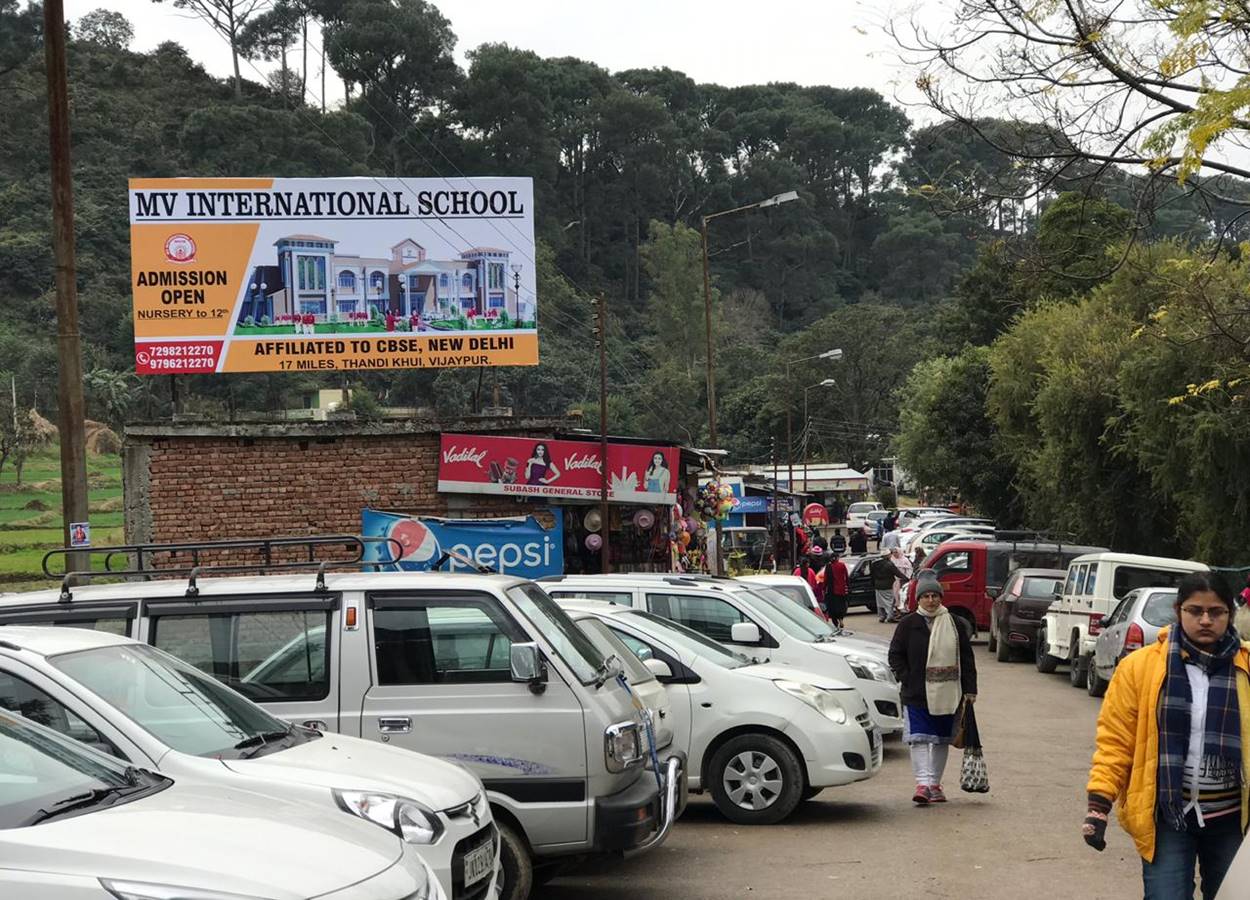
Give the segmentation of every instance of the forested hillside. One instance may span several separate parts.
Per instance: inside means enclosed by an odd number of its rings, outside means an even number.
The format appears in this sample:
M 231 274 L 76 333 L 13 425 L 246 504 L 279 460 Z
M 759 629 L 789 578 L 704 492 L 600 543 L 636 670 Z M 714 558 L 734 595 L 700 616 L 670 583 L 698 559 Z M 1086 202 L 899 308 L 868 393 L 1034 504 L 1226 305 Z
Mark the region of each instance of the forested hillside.
M 1092 179 L 1093 167 L 1075 165 L 1044 191 L 1030 191 L 1033 174 L 956 123 L 915 129 L 903 111 L 872 90 L 778 84 L 731 87 L 701 83 L 670 69 L 611 72 L 576 58 L 544 59 L 522 48 L 490 43 L 471 50 L 467 71 L 455 62 L 456 35 L 434 5 L 417 0 L 324 0 L 300 5 L 302 21 L 262 21 L 239 38 L 241 83 L 211 77 L 175 42 L 145 54 L 130 51 L 126 22 L 113 14 L 71 24 L 70 64 L 81 303 L 90 416 L 110 423 L 169 414 L 175 393 L 181 410 L 219 417 L 290 406 L 311 375 L 137 378 L 132 372 L 126 179 L 145 176 L 533 176 L 539 251 L 539 321 L 542 363 L 537 368 L 352 374 L 350 385 L 389 405 L 467 412 L 487 404 L 494 386 L 517 413 L 594 412 L 598 393 L 589 298 L 602 294 L 610 311 L 611 428 L 696 444 L 707 440 L 700 217 L 794 189 L 801 201 L 716 220 L 711 228 L 721 440 L 741 462 L 767 460 L 774 439 L 782 458 L 786 404 L 795 412 L 794 444 L 860 465 L 890 454 L 902 387 L 918 362 L 992 340 L 1040 297 L 1072 296 L 1086 289 L 1107 248 L 1131 235 L 1174 238 L 1180 247 L 1205 238 L 1234 215 L 1177 192 L 1165 205 L 1133 206 L 1131 177 Z M 0 368 L 15 375 L 20 404 L 53 415 L 55 370 L 44 74 L 36 11 L 13 0 L 0 0 L 0 289 Z M 329 74 L 349 86 L 346 104 L 323 112 L 319 79 L 301 49 L 301 23 L 324 28 Z M 1022 145 L 1050 132 L 989 121 L 979 127 Z M 844 349 L 843 360 L 784 364 L 835 347 Z M 1084 192 L 1073 202 L 1043 216 L 1062 191 Z M 1093 217 L 1086 199 L 1106 198 Z M 827 377 L 837 384 L 806 392 Z

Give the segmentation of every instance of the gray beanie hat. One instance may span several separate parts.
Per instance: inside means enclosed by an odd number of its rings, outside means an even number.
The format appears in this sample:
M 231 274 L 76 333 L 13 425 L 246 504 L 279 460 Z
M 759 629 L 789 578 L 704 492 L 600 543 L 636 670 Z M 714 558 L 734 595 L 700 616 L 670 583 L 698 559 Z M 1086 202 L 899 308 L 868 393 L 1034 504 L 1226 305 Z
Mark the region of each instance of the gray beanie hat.
M 932 569 L 921 569 L 916 578 L 916 597 L 918 598 L 924 594 L 932 592 L 936 593 L 940 596 L 944 596 L 944 588 Z

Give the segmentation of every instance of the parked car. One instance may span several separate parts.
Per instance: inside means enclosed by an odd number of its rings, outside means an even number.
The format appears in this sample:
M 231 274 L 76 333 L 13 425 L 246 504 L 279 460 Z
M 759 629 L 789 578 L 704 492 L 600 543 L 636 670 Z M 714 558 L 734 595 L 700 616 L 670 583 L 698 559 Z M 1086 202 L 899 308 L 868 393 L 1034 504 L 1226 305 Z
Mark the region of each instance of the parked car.
M 862 501 L 853 503 L 847 507 L 846 526 L 849 532 L 861 527 L 869 527 L 869 533 L 872 534 L 872 527 L 869 523 L 868 516 L 873 511 L 884 511 L 883 505 L 877 502 Z
M 1086 687 L 1089 663 L 1103 620 L 1130 591 L 1145 587 L 1175 587 L 1187 573 L 1208 570 L 1208 566 L 1199 562 L 1169 558 L 1105 552 L 1076 557 L 1069 565 L 1061 593 L 1046 615 L 1036 645 L 1036 666 L 1040 672 L 1052 672 L 1065 661 L 1070 665 L 1070 683 L 1075 687 Z
M 482 782 L 461 767 L 439 759 L 344 735 L 328 739 L 312 728 L 288 724 L 202 671 L 156 648 L 111 633 L 69 628 L 6 626 L 0 634 L 0 707 L 22 714 L 134 765 L 174 777 L 190 776 L 224 785 L 263 790 L 372 822 L 412 843 L 431 866 L 448 897 L 492 896 L 498 868 L 498 842 Z M 284 648 L 251 672 L 269 672 L 270 666 L 289 667 Z M 250 680 L 253 685 L 273 684 L 275 677 Z
M 460 763 L 483 781 L 499 836 L 504 899 L 522 898 L 569 855 L 644 851 L 664 841 L 676 815 L 685 762 L 677 753 L 659 760 L 660 777 L 647 769 L 649 753 L 639 713 L 598 650 L 535 583 L 511 576 L 405 572 L 172 579 L 0 596 L 0 623 L 71 624 L 119 632 L 171 653 L 234 688 L 286 722 L 368 739 Z M 453 900 L 481 897 L 478 885 Z M 248 678 L 262 664 L 264 678 Z M 207 554 L 212 542 L 196 545 Z
M 981 539 L 993 539 L 995 526 L 992 520 L 967 517 L 946 517 L 917 523 L 916 530 L 901 536 L 901 545 L 905 553 L 909 555 L 914 553 L 916 541 L 922 542 L 936 533 L 944 534 L 948 538 L 962 530 L 983 532 Z M 929 540 L 927 549 L 931 550 L 941 540 Z
M 593 599 L 646 610 L 676 622 L 744 654 L 810 671 L 855 686 L 864 697 L 875 725 L 885 734 L 901 731 L 902 725 L 898 685 L 886 662 L 887 649 L 883 641 L 837 634 L 828 624 L 796 607 L 790 600 L 761 585 L 751 586 L 733 579 L 702 576 L 632 573 L 628 574 L 555 576 L 541 580 L 544 587 L 557 599 Z
M 907 507 L 899 510 L 899 522 L 900 528 L 909 526 L 919 519 L 927 517 L 951 515 L 949 509 L 945 507 Z
M 914 556 L 918 548 L 923 549 L 925 557 L 940 544 L 950 540 L 960 539 L 983 540 L 993 540 L 995 532 L 992 525 L 961 524 L 949 526 L 939 526 L 915 533 L 904 545 L 904 553 L 910 558 Z
M 993 601 L 987 650 L 995 654 L 999 662 L 1009 662 L 1013 650 L 1032 651 L 1036 642 L 1037 631 L 1065 576 L 1065 571 L 1058 569 L 1020 568 L 1011 573 L 998 596 Z
M 1104 695 L 1117 665 L 1129 653 L 1155 642 L 1161 629 L 1176 623 L 1175 605 L 1177 596 L 1176 588 L 1141 588 L 1127 593 L 1114 611 L 1101 622 L 1101 632 L 1096 639 L 1094 652 L 1089 664 L 1087 690 L 1091 696 L 1100 697 Z
M 441 888 L 412 845 L 354 817 L 319 815 L 316 808 L 222 784 L 181 777 L 173 779 L 101 754 L 64 735 L 22 717 L 0 712 L 0 895 L 17 900 L 192 900 L 263 897 L 273 900 L 400 898 L 445 900 Z
M 878 509 L 869 512 L 865 518 L 865 525 L 867 528 L 869 536 L 878 539 L 883 535 L 885 521 L 890 515 L 890 511 Z
M 774 824 L 787 818 L 800 803 L 827 787 L 866 780 L 881 770 L 882 742 L 860 694 L 844 682 L 790 667 L 758 663 L 672 621 L 630 607 L 586 600 L 561 600 L 561 604 L 583 628 L 594 622 L 608 628 L 665 681 L 671 694 L 676 741 L 690 761 L 690 790 L 708 791 L 725 818 L 740 824 Z
M 733 526 L 718 528 L 720 534 L 719 545 L 725 560 L 729 560 L 732 556 L 741 555 L 743 564 L 753 568 L 762 568 L 773 553 L 773 542 L 769 529 L 756 526 Z
M 933 570 L 944 587 L 944 603 L 954 614 L 962 616 L 968 624 L 979 630 L 987 630 L 990 626 L 992 605 L 1010 573 L 1017 568 L 1066 568 L 1070 559 L 1103 549 L 1055 542 L 960 540 L 944 542 L 934 549 L 923 561 L 920 568 Z M 915 578 L 908 585 L 908 608 L 915 609 Z
M 804 579 L 798 576 L 779 574 L 755 574 L 753 575 L 738 576 L 738 580 L 748 583 L 766 586 L 794 602 L 798 607 L 811 611 L 823 620 L 828 621 L 828 617 L 823 610 L 817 597 L 810 584 Z

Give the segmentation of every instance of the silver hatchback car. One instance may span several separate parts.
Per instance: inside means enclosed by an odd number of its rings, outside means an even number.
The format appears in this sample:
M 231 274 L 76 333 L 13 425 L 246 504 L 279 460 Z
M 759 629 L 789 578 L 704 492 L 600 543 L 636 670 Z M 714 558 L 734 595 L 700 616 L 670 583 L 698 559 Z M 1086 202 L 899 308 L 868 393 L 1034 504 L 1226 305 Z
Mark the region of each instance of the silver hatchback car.
M 1132 591 L 1124 597 L 1110 615 L 1102 620 L 1102 630 L 1096 641 L 1087 683 L 1089 696 L 1100 697 L 1104 695 L 1118 662 L 1128 653 L 1154 642 L 1161 628 L 1176 623 L 1175 607 L 1177 592 L 1175 588 L 1144 587 Z

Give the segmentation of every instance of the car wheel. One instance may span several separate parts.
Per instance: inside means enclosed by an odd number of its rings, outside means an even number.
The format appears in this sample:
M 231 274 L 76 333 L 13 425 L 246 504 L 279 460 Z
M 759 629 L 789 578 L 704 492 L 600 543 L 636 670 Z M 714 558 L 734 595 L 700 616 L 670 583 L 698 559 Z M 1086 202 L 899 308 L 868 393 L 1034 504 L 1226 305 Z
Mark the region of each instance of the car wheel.
M 730 739 L 715 752 L 710 763 L 710 780 L 713 799 L 721 813 L 735 823 L 751 825 L 771 825 L 786 819 L 801 801 L 804 784 L 803 772 L 799 759 L 787 745 L 772 736 L 760 734 L 747 734 Z
M 1035 664 L 1037 671 L 1046 674 L 1054 673 L 1062 660 L 1049 654 L 1048 634 L 1044 626 L 1038 630 L 1035 654 Z
M 1080 688 L 1086 687 L 1086 680 L 1088 676 L 1090 659 L 1086 656 L 1080 656 L 1075 642 L 1069 662 L 1070 669 L 1069 673 L 1071 687 Z
M 500 858 L 502 870 L 502 884 L 500 900 L 527 900 L 533 887 L 534 868 L 528 847 L 523 838 L 508 824 L 496 819 L 501 841 Z
M 1109 680 L 1104 679 L 1100 676 L 1092 658 L 1089 661 L 1086 689 L 1089 696 L 1099 698 L 1104 696 L 1109 685 Z
M 1006 663 L 1011 661 L 1012 653 L 1012 649 L 1010 645 L 1003 636 L 998 634 L 995 649 L 995 657 L 998 662 Z

